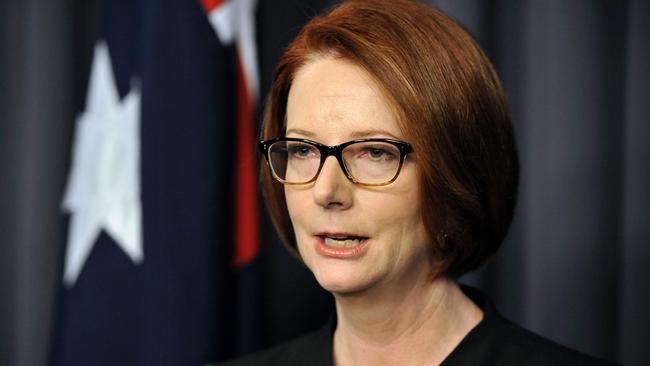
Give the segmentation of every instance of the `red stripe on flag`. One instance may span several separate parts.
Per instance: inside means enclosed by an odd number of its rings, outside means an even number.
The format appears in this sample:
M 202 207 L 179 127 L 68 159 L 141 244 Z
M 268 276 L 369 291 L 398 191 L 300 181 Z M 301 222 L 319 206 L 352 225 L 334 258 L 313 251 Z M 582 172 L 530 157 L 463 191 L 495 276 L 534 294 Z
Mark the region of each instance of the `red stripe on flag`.
M 219 6 L 225 1 L 223 0 L 201 0 L 201 3 L 206 12 L 210 12 Z
M 242 66 L 239 57 L 237 57 L 237 82 L 238 112 L 236 139 L 237 146 L 236 151 L 236 171 L 235 236 L 235 246 L 234 265 L 238 267 L 245 265 L 253 260 L 257 255 L 259 247 L 259 225 L 258 221 L 257 188 L 254 136 L 255 132 L 254 115 L 254 103 L 246 82 Z

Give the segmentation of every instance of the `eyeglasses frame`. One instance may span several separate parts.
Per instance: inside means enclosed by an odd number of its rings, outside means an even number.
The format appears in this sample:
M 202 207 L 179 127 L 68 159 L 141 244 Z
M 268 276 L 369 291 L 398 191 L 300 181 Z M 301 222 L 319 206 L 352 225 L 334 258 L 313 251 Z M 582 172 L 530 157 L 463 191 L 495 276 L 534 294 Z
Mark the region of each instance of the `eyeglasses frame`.
M 337 160 L 341 169 L 349 181 L 355 184 L 374 187 L 383 186 L 393 183 L 400 174 L 406 155 L 413 152 L 413 148 L 409 143 L 395 139 L 383 138 L 377 138 L 355 139 L 338 145 L 330 146 L 309 139 L 297 138 L 288 138 L 276 138 L 260 141 L 258 143 L 258 147 L 265 158 L 271 172 L 274 178 L 281 183 L 287 185 L 305 185 L 314 182 L 318 177 L 326 160 L 330 156 L 334 156 Z M 342 152 L 347 146 L 362 142 L 381 142 L 388 143 L 398 148 L 400 152 L 400 159 L 398 168 L 393 178 L 386 182 L 374 184 L 362 183 L 354 179 L 348 170 L 343 159 Z M 313 178 L 309 181 L 298 183 L 290 183 L 278 177 L 270 163 L 269 149 L 272 144 L 283 141 L 290 141 L 307 143 L 316 147 L 320 153 L 320 161 L 319 166 Z

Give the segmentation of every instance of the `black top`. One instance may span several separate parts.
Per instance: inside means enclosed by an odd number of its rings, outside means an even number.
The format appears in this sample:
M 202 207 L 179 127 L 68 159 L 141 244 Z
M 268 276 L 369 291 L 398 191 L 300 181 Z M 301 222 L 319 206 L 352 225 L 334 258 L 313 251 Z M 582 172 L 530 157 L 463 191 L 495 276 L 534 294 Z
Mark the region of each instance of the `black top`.
M 484 316 L 481 322 L 465 336 L 459 344 L 443 362 L 442 366 L 470 365 L 474 366 L 485 365 L 542 365 L 603 366 L 611 364 L 591 357 L 565 347 L 520 327 L 502 317 L 480 291 L 462 286 L 463 292 L 484 311 Z M 316 331 L 266 350 L 255 353 L 233 361 L 215 365 L 218 366 L 333 366 L 332 349 L 333 334 L 336 327 L 336 321 L 333 316 L 326 326 Z

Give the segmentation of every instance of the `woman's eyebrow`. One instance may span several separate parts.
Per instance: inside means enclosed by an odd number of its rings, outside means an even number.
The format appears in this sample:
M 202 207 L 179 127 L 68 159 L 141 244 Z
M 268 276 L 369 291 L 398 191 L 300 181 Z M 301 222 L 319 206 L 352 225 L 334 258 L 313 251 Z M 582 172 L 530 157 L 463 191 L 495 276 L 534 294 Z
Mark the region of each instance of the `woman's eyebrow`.
M 392 133 L 386 130 L 380 129 L 367 129 L 369 130 L 356 131 L 350 134 L 351 139 L 359 139 L 363 138 L 376 137 L 377 135 L 381 135 L 388 136 L 395 139 L 400 139 Z
M 288 129 L 285 133 L 285 135 L 293 134 L 297 134 L 305 136 L 310 138 L 314 138 L 316 135 L 315 133 L 305 130 L 299 129 L 295 129 L 291 128 L 293 129 Z
M 357 131 L 350 133 L 349 138 L 352 139 L 360 139 L 364 138 L 377 137 L 378 135 L 387 136 L 396 139 L 400 139 L 392 133 L 386 130 L 380 129 L 368 129 L 364 130 Z M 285 132 L 285 135 L 296 134 L 311 138 L 316 137 L 316 133 L 306 130 L 293 128 L 289 129 Z

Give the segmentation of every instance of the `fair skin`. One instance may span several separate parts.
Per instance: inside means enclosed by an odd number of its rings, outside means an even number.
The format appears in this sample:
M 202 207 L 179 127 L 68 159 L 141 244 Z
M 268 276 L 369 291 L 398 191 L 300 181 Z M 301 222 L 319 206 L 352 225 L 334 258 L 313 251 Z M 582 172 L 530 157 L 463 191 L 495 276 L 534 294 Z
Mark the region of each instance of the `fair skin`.
M 338 323 L 334 336 L 334 358 L 337 366 L 358 365 L 438 365 L 454 349 L 466 334 L 480 322 L 483 313 L 460 290 L 456 283 L 441 277 L 431 280 L 430 243 L 422 220 L 417 180 L 418 169 L 414 156 L 409 154 L 396 181 L 387 186 L 367 187 L 354 184 L 347 179 L 334 157 L 328 157 L 315 183 L 299 186 L 285 185 L 285 196 L 301 257 L 323 287 L 335 296 Z M 297 72 L 290 91 L 287 104 L 287 137 L 307 138 L 328 145 L 335 145 L 357 138 L 374 137 L 404 140 L 395 115 L 374 81 L 363 69 L 347 61 L 330 57 L 320 57 L 308 63 Z M 356 251 L 330 248 L 325 239 L 328 235 L 332 239 L 361 237 Z

